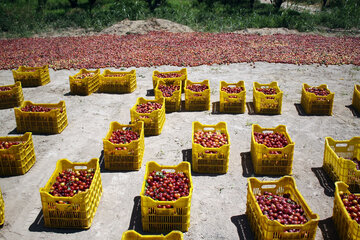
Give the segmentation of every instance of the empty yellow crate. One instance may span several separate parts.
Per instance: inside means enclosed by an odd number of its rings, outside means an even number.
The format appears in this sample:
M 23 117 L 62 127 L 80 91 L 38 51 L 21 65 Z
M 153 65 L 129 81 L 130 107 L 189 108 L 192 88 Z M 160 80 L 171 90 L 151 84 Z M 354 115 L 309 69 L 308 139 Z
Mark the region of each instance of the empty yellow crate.
M 161 235 L 142 235 L 133 230 L 129 230 L 125 232 L 124 232 L 121 240 L 183 240 L 183 233 L 179 231 L 172 231 L 165 236 Z
M 260 114 L 281 114 L 283 92 L 279 89 L 278 84 L 277 82 L 273 82 L 269 84 L 260 84 L 254 81 L 253 86 L 253 102 L 255 110 L 255 113 Z M 262 92 L 255 90 L 258 88 L 272 88 L 276 89 L 277 94 L 273 95 L 267 95 Z
M 230 138 L 229 134 L 227 130 L 227 126 L 226 122 L 220 122 L 215 125 L 204 125 L 196 121 L 192 125 L 192 169 L 194 172 L 207 173 L 226 173 L 228 170 L 229 161 L 230 145 Z M 228 144 L 225 144 L 219 148 L 206 148 L 201 145 L 194 142 L 194 133 L 198 131 L 211 132 L 225 133 L 228 140 Z M 205 153 L 208 151 L 213 153 Z
M 42 67 L 31 67 L 21 66 L 16 70 L 12 70 L 13 75 L 14 79 L 15 82 L 20 81 L 23 88 L 24 87 L 30 87 L 41 86 L 46 84 L 50 82 L 49 70 L 47 65 L 46 65 Z
M 143 121 L 144 123 L 144 132 L 145 136 L 154 135 L 160 135 L 165 122 L 165 100 L 164 98 L 160 98 L 155 100 L 148 100 L 144 98 L 140 97 L 139 99 L 138 97 L 136 104 L 130 109 L 131 121 L 133 123 L 135 123 L 139 121 Z M 154 102 L 162 104 L 162 108 L 154 111 L 150 113 L 139 113 L 136 111 L 137 105 L 146 103 L 148 102 Z
M 237 83 L 226 83 L 225 81 L 221 81 L 220 84 L 220 112 L 225 113 L 244 113 L 245 111 L 246 99 L 246 91 L 244 83 L 244 81 L 240 81 Z M 223 87 L 240 87 L 244 90 L 239 93 L 228 93 L 222 90 Z
M 70 162 L 69 160 L 65 159 L 58 160 L 55 170 L 44 188 L 40 188 L 40 193 L 45 224 L 46 227 L 63 228 L 75 228 L 86 229 L 90 228 L 98 206 L 102 193 L 102 186 L 99 163 L 99 159 L 95 158 L 87 162 L 77 163 L 79 162 Z M 74 171 L 79 170 L 95 169 L 95 173 L 90 188 L 71 197 L 57 197 L 53 196 L 49 193 L 50 189 L 55 182 L 58 175 L 61 171 L 70 169 Z M 57 203 L 60 201 L 68 202 L 66 203 Z
M 29 131 L 29 132 L 45 134 L 57 134 L 62 132 L 68 124 L 66 110 L 65 102 L 61 101 L 57 104 L 46 104 L 38 103 L 40 104 L 35 104 L 30 101 L 26 101 L 18 108 L 14 108 L 17 127 L 17 132 L 21 133 Z M 44 107 L 55 108 L 48 112 L 27 112 L 20 110 L 27 105 L 42 106 Z
M 263 175 L 284 175 L 292 173 L 292 169 L 294 149 L 295 143 L 291 139 L 288 133 L 285 125 L 280 125 L 275 128 L 263 128 L 256 124 L 252 124 L 251 147 L 251 155 L 255 173 Z M 283 148 L 270 148 L 263 144 L 260 144 L 255 141 L 254 132 L 262 133 L 271 132 L 276 132 L 284 134 L 289 144 Z
M 340 237 L 340 239 L 353 240 L 359 240 L 360 238 L 360 225 L 354 220 L 349 216 L 349 214 L 346 209 L 340 196 L 340 191 L 344 193 L 351 194 L 349 190 L 348 189 L 349 186 L 343 182 L 340 181 L 335 183 L 334 205 L 333 210 L 333 218 L 334 224 Z M 355 195 L 359 196 L 359 194 Z
M 136 77 L 136 70 L 132 70 L 128 72 L 119 72 L 111 71 L 106 69 L 103 73 L 104 74 L 99 75 L 99 79 L 100 83 L 99 92 L 106 93 L 129 93 L 134 92 L 137 86 Z M 116 75 L 120 75 L 121 76 L 116 76 Z
M 302 91 L 301 104 L 306 114 L 313 115 L 332 115 L 333 104 L 334 98 L 334 94 L 329 91 L 330 93 L 329 95 L 325 96 L 318 96 L 313 93 L 306 91 L 306 89 L 311 88 L 311 86 L 307 84 L 303 83 L 302 87 Z M 319 88 L 329 90 L 326 84 L 324 84 L 316 87 L 314 88 Z
M 111 122 L 109 131 L 106 136 L 103 140 L 104 156 L 105 169 L 112 170 L 137 170 L 141 168 L 142 161 L 144 153 L 144 122 L 140 121 L 133 124 L 123 125 L 116 122 Z M 138 139 L 126 144 L 114 144 L 108 140 L 111 136 L 113 132 L 120 129 L 123 130 L 131 130 L 139 134 L 139 139 Z M 127 147 L 123 150 L 116 150 L 120 147 Z
M 353 98 L 352 101 L 352 105 L 357 112 L 360 113 L 360 85 L 355 85 L 354 88 Z
M 166 112 L 171 112 L 180 111 L 181 101 L 181 92 L 182 84 L 181 80 L 177 79 L 178 80 L 166 79 L 161 79 L 157 81 L 159 82 L 158 83 L 154 90 L 155 96 L 156 99 L 163 98 L 165 98 L 165 108 Z M 179 86 L 179 90 L 175 91 L 174 91 L 172 96 L 168 97 L 163 96 L 163 94 L 159 89 L 159 85 L 170 85 Z
M 1 227 L 4 223 L 5 217 L 5 205 L 2 195 L 1 188 L 0 190 L 0 225 Z
M 147 163 L 146 168 L 142 189 L 140 194 L 141 200 L 141 204 L 142 226 L 144 231 L 157 232 L 165 232 L 173 230 L 187 231 L 190 223 L 190 215 L 191 201 L 193 189 L 193 184 L 191 174 L 190 163 L 186 162 L 182 162 L 176 166 L 172 166 L 160 165 L 152 161 Z M 156 201 L 149 197 L 145 195 L 146 181 L 150 173 L 154 171 L 163 171 L 161 170 L 176 172 L 182 172 L 189 178 L 190 182 L 190 186 L 189 195 L 180 198 L 174 201 Z M 171 205 L 173 208 L 158 208 L 157 205 Z
M 0 91 L 0 109 L 11 108 L 19 106 L 23 103 L 24 97 L 23 98 L 23 93 L 20 80 L 14 83 L 16 84 L 11 85 L 1 86 L 0 87 L 10 87 L 11 89 L 12 90 L 4 91 Z
M 36 159 L 35 155 L 33 142 L 32 137 L 32 132 L 28 132 L 21 136 L 0 137 L 0 142 L 4 142 L 15 141 L 20 142 L 20 144 L 11 146 L 9 149 L 0 149 L 0 176 L 20 175 L 24 174 L 29 171 L 29 170 L 34 164 Z
M 323 165 L 324 169 L 332 179 L 334 181 L 342 181 L 350 186 L 351 190 L 356 190 L 360 189 L 360 170 L 357 170 L 356 164 L 350 159 L 356 158 L 360 161 L 360 137 L 353 137 L 352 139 L 339 141 L 334 139 L 330 137 L 325 137 L 325 143 Z
M 162 80 L 166 79 L 177 80 L 181 80 L 182 82 L 182 87 L 186 86 L 185 85 L 185 81 L 187 80 L 187 70 L 188 69 L 184 68 L 178 71 L 161 72 L 157 71 L 153 71 L 153 77 L 152 75 L 153 83 L 153 88 L 154 90 L 157 84 L 158 80 L 162 79 Z M 168 78 L 162 78 L 156 77 L 160 74 L 170 74 L 173 73 L 181 74 L 181 76 L 180 77 Z
M 99 69 L 92 71 L 84 69 L 81 69 L 78 73 L 73 76 L 69 76 L 70 87 L 70 91 L 72 94 L 79 95 L 85 95 L 83 96 L 89 95 L 97 91 L 98 91 L 100 84 L 99 79 L 100 71 Z M 88 73 L 94 73 L 94 75 L 90 77 L 86 77 L 82 79 L 76 79 L 76 77 L 83 74 L 87 74 Z
M 308 205 L 296 187 L 294 177 L 286 176 L 274 181 L 260 181 L 253 177 L 248 178 L 248 185 L 246 210 L 246 214 L 250 223 L 251 228 L 255 235 L 256 240 L 288 239 L 315 239 L 319 218 L 317 214 L 313 213 Z M 308 222 L 304 224 L 286 225 L 281 224 L 277 221 L 273 221 L 269 219 L 263 214 L 255 197 L 258 194 L 265 192 L 266 191 L 277 195 L 290 194 L 290 198 L 300 205 L 304 211 L 304 213 L 308 220 Z M 298 228 L 299 232 L 285 232 L 286 230 L 290 230 Z
M 210 110 L 210 88 L 209 81 L 205 80 L 201 82 L 193 82 L 189 80 L 185 80 L 185 90 L 184 88 L 185 95 L 185 110 L 188 111 L 201 111 Z M 186 88 L 191 85 L 207 85 L 208 87 L 209 88 L 202 92 L 195 92 L 188 89 Z

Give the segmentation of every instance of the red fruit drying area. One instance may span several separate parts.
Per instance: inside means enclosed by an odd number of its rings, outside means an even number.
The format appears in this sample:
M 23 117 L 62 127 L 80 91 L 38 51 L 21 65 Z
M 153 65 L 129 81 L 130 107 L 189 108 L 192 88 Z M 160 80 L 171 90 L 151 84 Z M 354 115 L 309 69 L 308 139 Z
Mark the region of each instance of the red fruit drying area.
M 354 37 L 329 37 L 313 35 L 283 35 L 279 34 L 271 35 L 246 35 L 231 33 L 183 33 L 152 32 L 143 35 L 133 34 L 123 36 L 107 35 L 72 37 L 38 38 L 27 38 L 0 40 L 0 69 L 14 69 L 21 65 L 32 66 L 40 66 L 48 64 L 52 69 L 68 69 L 120 67 L 147 67 L 164 65 L 181 66 L 191 66 L 238 63 L 243 62 L 255 62 L 260 61 L 274 63 L 307 64 L 317 63 L 326 65 L 341 64 L 351 64 L 360 65 L 360 38 Z

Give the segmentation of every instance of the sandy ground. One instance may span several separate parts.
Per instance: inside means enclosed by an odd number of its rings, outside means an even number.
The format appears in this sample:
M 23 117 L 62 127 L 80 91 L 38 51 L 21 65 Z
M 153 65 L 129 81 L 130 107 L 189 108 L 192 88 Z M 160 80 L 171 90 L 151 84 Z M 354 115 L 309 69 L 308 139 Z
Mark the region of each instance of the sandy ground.
M 231 141 L 229 170 L 227 174 L 219 175 L 193 174 L 194 190 L 192 200 L 190 229 L 184 236 L 184 240 L 215 239 L 253 239 L 245 214 L 246 209 L 247 177 L 254 175 L 249 158 L 251 130 L 251 124 L 256 123 L 263 127 L 274 127 L 280 124 L 287 125 L 289 134 L 295 143 L 293 174 L 299 190 L 307 201 L 311 209 L 321 217 L 316 239 L 336 239 L 332 230 L 331 219 L 333 206 L 332 185 L 327 181 L 321 168 L 323 159 L 324 137 L 330 136 L 336 139 L 347 139 L 360 134 L 359 120 L 347 106 L 351 104 L 354 84 L 359 84 L 360 68 L 351 65 L 343 66 L 301 66 L 282 64 L 256 63 L 255 66 L 242 63 L 222 66 L 204 66 L 188 68 L 188 78 L 194 81 L 209 79 L 211 88 L 211 102 L 219 102 L 219 84 L 221 79 L 230 82 L 245 81 L 248 102 L 252 102 L 252 82 L 268 83 L 277 80 L 284 94 L 282 115 L 272 116 L 245 114 L 234 115 L 228 114 L 216 114 L 211 111 L 195 112 L 178 112 L 167 114 L 164 129 L 160 136 L 145 137 L 145 151 L 142 167 L 139 171 L 125 172 L 109 172 L 105 171 L 101 173 L 103 194 L 91 228 L 87 230 L 48 229 L 43 226 L 39 188 L 45 185 L 55 168 L 57 160 L 64 158 L 79 162 L 101 157 L 102 139 L 107 134 L 111 120 L 127 124 L 130 120 L 129 110 L 135 103 L 137 98 L 146 96 L 152 88 L 151 74 L 154 70 L 165 71 L 180 69 L 169 66 L 136 69 L 138 87 L 134 93 L 120 95 L 95 93 L 87 97 L 69 95 L 69 75 L 73 75 L 78 71 L 72 70 L 50 71 L 51 81 L 47 86 L 23 89 L 25 99 L 38 103 L 56 103 L 64 99 L 66 103 L 69 125 L 60 135 L 33 135 L 37 162 L 26 175 L 1 178 L 0 183 L 5 203 L 5 223 L 0 232 L 0 239 L 120 239 L 123 232 L 129 229 L 135 229 L 142 233 L 139 200 L 146 162 L 155 161 L 161 164 L 175 165 L 185 160 L 191 152 L 191 128 L 193 120 L 206 124 L 215 124 L 221 121 L 227 122 Z M 328 84 L 329 89 L 335 93 L 333 116 L 304 116 L 299 113 L 295 104 L 299 104 L 301 95 L 301 86 L 303 82 L 313 85 Z M 16 134 L 16 124 L 13 109 L 0 110 L 0 136 L 4 136 Z M 11 71 L 0 71 L 0 85 L 12 84 L 13 80 Z M 259 177 L 259 179 L 274 179 L 267 177 Z

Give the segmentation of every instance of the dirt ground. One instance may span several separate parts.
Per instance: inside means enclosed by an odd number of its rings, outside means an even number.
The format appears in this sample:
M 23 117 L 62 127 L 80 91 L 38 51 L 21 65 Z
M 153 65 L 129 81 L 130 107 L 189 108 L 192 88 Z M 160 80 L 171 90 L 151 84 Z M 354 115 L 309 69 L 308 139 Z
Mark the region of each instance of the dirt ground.
M 164 71 L 171 71 L 180 69 L 169 66 L 163 66 L 155 68 L 137 68 L 137 89 L 131 94 L 109 94 L 95 93 L 89 96 L 74 96 L 69 94 L 69 76 L 76 74 L 76 70 L 50 71 L 51 82 L 45 86 L 23 89 L 25 98 L 36 103 L 55 103 L 65 99 L 69 124 L 61 134 L 53 135 L 33 135 L 36 158 L 36 163 L 26 175 L 1 178 L 0 183 L 5 203 L 5 223 L 0 232 L 0 239 L 120 239 L 123 232 L 132 228 L 142 233 L 139 196 L 147 162 L 155 161 L 161 164 L 174 165 L 187 160 L 191 150 L 191 129 L 193 120 L 206 124 L 215 124 L 221 121 L 227 122 L 231 143 L 228 174 L 221 175 L 193 174 L 194 191 L 192 199 L 190 229 L 184 235 L 184 240 L 215 239 L 253 239 L 252 234 L 245 216 L 246 204 L 247 178 L 254 175 L 249 157 L 251 132 L 251 125 L 256 123 L 263 127 L 274 127 L 281 124 L 286 125 L 289 133 L 295 144 L 293 167 L 293 174 L 299 190 L 313 211 L 319 214 L 321 220 L 317 232 L 316 239 L 335 239 L 331 220 L 333 205 L 333 185 L 328 180 L 321 167 L 323 162 L 324 138 L 329 136 L 339 140 L 359 136 L 360 130 L 359 118 L 347 106 L 351 105 L 354 84 L 360 84 L 360 68 L 352 65 L 326 67 L 313 65 L 301 66 L 281 64 L 257 63 L 253 65 L 243 63 L 239 64 L 187 67 L 189 80 L 196 81 L 209 79 L 211 88 L 211 103 L 219 102 L 219 85 L 221 80 L 229 82 L 245 81 L 247 102 L 252 102 L 252 82 L 268 83 L 276 80 L 284 93 L 282 114 L 274 116 L 255 115 L 247 110 L 244 115 L 220 114 L 212 111 L 192 112 L 184 111 L 166 114 L 166 123 L 160 136 L 145 137 L 145 152 L 141 169 L 137 171 L 127 172 L 111 172 L 105 171 L 101 172 L 103 194 L 90 230 L 45 229 L 42 217 L 39 189 L 45 185 L 55 168 L 57 160 L 64 158 L 77 162 L 82 162 L 102 156 L 102 139 L 108 131 L 110 122 L 128 123 L 130 119 L 130 109 L 135 103 L 138 97 L 152 98 L 152 74 L 153 70 Z M 335 93 L 333 116 L 305 116 L 296 108 L 300 102 L 302 82 L 314 85 L 327 84 L 330 90 Z M 4 136 L 16 134 L 16 123 L 13 109 L 0 110 L 0 136 Z M 0 71 L 0 85 L 13 84 L 13 79 L 11 71 Z M 258 176 L 262 180 L 275 178 Z

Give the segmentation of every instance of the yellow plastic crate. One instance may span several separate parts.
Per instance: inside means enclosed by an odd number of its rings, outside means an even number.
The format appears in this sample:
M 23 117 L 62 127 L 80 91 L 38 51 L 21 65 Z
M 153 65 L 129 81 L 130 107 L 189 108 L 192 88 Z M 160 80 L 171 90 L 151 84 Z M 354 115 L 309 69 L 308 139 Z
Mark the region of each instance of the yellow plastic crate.
M 154 90 L 157 85 L 158 80 L 170 79 L 173 80 L 181 80 L 182 82 L 182 89 L 183 91 L 185 84 L 186 79 L 187 81 L 187 70 L 188 69 L 184 68 L 178 71 L 161 72 L 157 71 L 153 71 L 153 77 L 152 75 L 153 83 L 153 88 Z M 170 73 L 174 73 L 183 74 L 179 77 L 171 78 L 160 78 L 156 76 L 159 74 L 168 74 Z
M 255 110 L 255 113 L 260 114 L 281 114 L 283 92 L 279 89 L 278 84 L 277 82 L 273 82 L 269 84 L 260 84 L 254 81 L 253 86 L 253 102 Z M 256 90 L 258 88 L 275 88 L 277 92 L 277 94 L 273 95 L 265 95 L 265 94 L 261 92 Z
M 350 194 L 350 191 L 348 189 L 349 186 L 343 182 L 340 181 L 335 183 L 335 190 L 333 214 L 333 218 L 334 224 L 340 237 L 340 239 L 353 240 L 359 240 L 360 238 L 360 225 L 354 220 L 350 217 L 341 199 L 340 194 L 339 192 L 342 191 L 344 193 Z M 356 194 L 357 196 L 360 194 Z
M 78 73 L 73 76 L 69 76 L 70 86 L 70 92 L 73 94 L 78 95 L 82 95 L 84 96 L 89 95 L 99 90 L 100 83 L 99 79 L 100 71 L 99 69 L 92 71 L 84 69 L 81 69 Z M 85 73 L 95 73 L 95 75 L 91 77 L 87 77 L 83 79 L 76 79 L 77 76 L 82 74 Z
M 31 67 L 21 66 L 16 70 L 12 70 L 13 75 L 14 79 L 15 82 L 20 81 L 23 88 L 24 87 L 32 87 L 41 86 L 49 83 L 50 79 L 49 70 L 47 65 L 42 66 L 44 67 Z
M 20 144 L 11 146 L 9 149 L 0 149 L 0 176 L 22 175 L 29 171 L 29 170 L 34 164 L 36 159 L 35 155 L 33 142 L 32 137 L 32 132 L 28 132 L 21 136 L 0 137 L 0 142 L 15 141 L 21 142 Z
M 61 101 L 56 104 L 46 104 L 38 103 L 40 104 L 35 104 L 30 101 L 25 101 L 20 107 L 14 108 L 16 121 L 17 125 L 17 132 L 21 133 L 29 131 L 29 132 L 45 134 L 57 134 L 62 132 L 68 124 L 66 110 L 65 102 Z M 48 112 L 27 112 L 20 110 L 27 105 L 41 106 L 45 107 L 56 108 L 60 108 L 63 110 L 58 109 L 54 109 Z
M 227 173 L 229 164 L 230 142 L 230 138 L 229 134 L 227 130 L 227 126 L 226 122 L 220 122 L 215 125 L 204 125 L 196 121 L 192 123 L 192 169 L 194 172 L 207 173 Z M 225 144 L 219 148 L 207 148 L 200 145 L 194 142 L 194 133 L 200 130 L 206 132 L 214 132 L 225 133 L 228 140 L 228 144 Z M 215 153 L 206 153 L 206 151 L 217 152 Z
M 193 189 L 193 184 L 191 174 L 190 163 L 186 162 L 182 162 L 176 166 L 170 166 L 160 165 L 152 161 L 147 163 L 146 168 L 142 189 L 140 195 L 141 199 L 141 203 L 142 225 L 144 231 L 157 232 L 165 232 L 173 230 L 187 231 L 190 223 L 190 215 L 191 201 Z M 149 197 L 145 195 L 146 180 L 150 173 L 154 171 L 163 171 L 161 170 L 178 172 L 182 172 L 189 178 L 190 182 L 190 186 L 189 195 L 185 197 L 182 197 L 174 201 L 156 201 Z M 171 205 L 173 208 L 157 208 L 158 205 Z
M 133 124 L 123 125 L 116 122 L 111 122 L 109 131 L 106 136 L 103 140 L 104 156 L 105 169 L 114 171 L 127 170 L 140 170 L 142 162 L 144 153 L 144 122 L 140 121 Z M 131 130 L 139 134 L 139 139 L 133 141 L 127 144 L 114 144 L 108 140 L 111 136 L 113 132 L 120 129 L 125 130 Z M 126 147 L 126 150 L 115 150 L 119 147 Z
M 302 91 L 301 104 L 306 114 L 313 115 L 332 115 L 333 104 L 334 98 L 334 93 L 330 92 L 330 94 L 326 96 L 318 96 L 313 93 L 307 92 L 306 89 L 311 87 L 310 85 L 303 83 L 302 86 Z M 315 87 L 329 90 L 326 84 L 322 85 Z
M 0 86 L 1 87 L 11 87 L 11 90 L 5 91 L 0 91 L 0 109 L 11 108 L 19 106 L 23 103 L 24 100 L 23 93 L 20 80 L 14 83 L 16 84 L 10 85 Z
M 165 98 L 165 108 L 166 112 L 171 112 L 180 111 L 181 101 L 181 93 L 182 83 L 180 79 L 175 80 L 169 79 L 162 79 L 158 80 L 158 83 L 154 90 L 155 96 L 156 99 L 163 98 Z M 169 97 L 164 97 L 162 93 L 159 89 L 159 85 L 171 85 L 178 86 L 181 88 L 178 90 L 173 92 L 173 95 Z
M 356 165 L 351 159 L 356 158 L 360 161 L 360 137 L 354 137 L 349 140 L 338 141 L 330 137 L 325 137 L 325 143 L 323 165 L 324 169 L 332 179 L 334 181 L 342 181 L 349 185 L 352 190 L 356 190 L 360 189 L 360 170 L 357 170 Z
M 288 175 L 292 174 L 292 169 L 294 149 L 295 143 L 291 139 L 288 133 L 285 125 L 280 125 L 275 128 L 263 128 L 256 124 L 252 124 L 251 147 L 251 155 L 255 174 L 268 175 Z M 260 144 L 255 141 L 254 132 L 264 133 L 269 132 L 276 132 L 284 134 L 289 144 L 283 148 L 270 148 L 263 144 Z
M 137 86 L 136 77 L 136 70 L 132 70 L 128 72 L 119 72 L 111 71 L 106 69 L 103 73 L 104 74 L 99 75 L 99 79 L 100 83 L 99 92 L 106 93 L 129 93 L 134 92 Z M 112 75 L 125 75 L 123 76 L 110 76 Z M 106 75 L 110 75 L 107 78 Z
M 172 231 L 165 236 L 161 235 L 142 235 L 133 230 L 129 230 L 125 232 L 124 232 L 121 240 L 183 240 L 183 233 L 179 231 Z
M 247 204 L 246 205 L 246 214 L 249 220 L 251 228 L 255 235 L 255 239 L 260 240 L 285 239 L 315 239 L 317 226 L 318 226 L 319 216 L 312 212 L 310 208 L 296 187 L 294 177 L 286 176 L 274 181 L 260 181 L 253 177 L 248 178 Z M 291 199 L 301 206 L 304 211 L 304 213 L 308 220 L 308 222 L 304 224 L 286 225 L 281 224 L 277 221 L 273 221 L 267 218 L 262 212 L 255 198 L 255 195 L 265 192 L 265 191 L 280 195 L 285 194 L 290 194 Z M 298 228 L 299 232 L 285 232 L 286 230 L 290 230 Z
M 148 100 L 144 98 L 140 97 L 139 99 L 138 97 L 136 104 L 130 109 L 131 121 L 133 123 L 135 123 L 139 121 L 143 121 L 144 123 L 144 132 L 145 136 L 154 135 L 160 135 L 165 122 L 165 100 L 164 98 L 160 98 L 155 100 Z M 154 102 L 162 104 L 162 108 L 154 111 L 150 113 L 140 113 L 136 112 L 136 107 L 140 104 L 146 103 L 149 102 Z
M 65 159 L 58 160 L 55 170 L 44 188 L 40 188 L 40 193 L 45 224 L 46 227 L 63 228 L 75 228 L 86 229 L 90 228 L 98 206 L 102 193 L 102 186 L 99 163 L 99 159 L 95 158 L 87 162 L 77 163 L 79 162 L 70 162 L 69 160 Z M 71 168 L 73 171 L 80 170 L 95 169 L 95 173 L 90 188 L 71 197 L 57 197 L 53 196 L 49 193 L 51 186 L 55 183 L 56 179 L 60 172 Z M 59 201 L 68 202 L 65 204 L 60 204 Z
M 220 112 L 225 113 L 244 113 L 245 111 L 246 99 L 246 91 L 244 83 L 244 81 L 240 81 L 237 83 L 226 83 L 225 81 L 221 81 L 220 84 Z M 239 93 L 226 93 L 225 91 L 221 91 L 223 87 L 240 87 L 244 90 Z
M 352 105 L 357 112 L 360 113 L 360 85 L 355 85 L 354 87 L 354 91 L 353 96 Z
M 5 217 L 5 205 L 2 195 L 1 188 L 0 190 L 0 225 L 1 227 L 4 223 Z
M 210 88 L 209 81 L 205 80 L 201 82 L 193 82 L 189 80 L 185 80 L 185 90 L 184 88 L 185 95 L 185 110 L 188 111 L 201 111 L 210 110 Z M 208 86 L 208 87 L 209 88 L 202 92 L 195 92 L 188 89 L 187 90 L 187 86 L 191 85 L 195 85 L 194 84 L 204 85 L 204 84 Z

